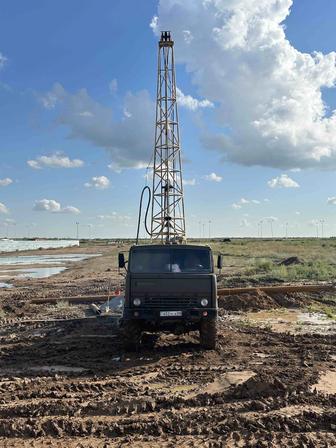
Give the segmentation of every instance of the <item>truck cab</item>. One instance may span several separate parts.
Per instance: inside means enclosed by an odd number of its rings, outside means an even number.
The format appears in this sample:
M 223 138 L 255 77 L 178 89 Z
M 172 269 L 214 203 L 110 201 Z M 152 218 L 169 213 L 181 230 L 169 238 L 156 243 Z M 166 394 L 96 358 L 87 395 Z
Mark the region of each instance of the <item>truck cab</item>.
M 123 337 L 126 350 L 136 350 L 140 343 L 143 332 L 167 332 L 180 334 L 196 330 L 200 332 L 200 342 L 203 348 L 212 349 L 216 348 L 217 334 L 216 322 L 218 309 L 216 276 L 214 272 L 213 258 L 211 249 L 207 246 L 185 244 L 181 245 L 139 245 L 130 247 L 128 263 L 123 254 L 119 254 L 119 267 L 127 267 L 124 310 L 122 319 Z M 221 258 L 217 264 L 221 268 Z

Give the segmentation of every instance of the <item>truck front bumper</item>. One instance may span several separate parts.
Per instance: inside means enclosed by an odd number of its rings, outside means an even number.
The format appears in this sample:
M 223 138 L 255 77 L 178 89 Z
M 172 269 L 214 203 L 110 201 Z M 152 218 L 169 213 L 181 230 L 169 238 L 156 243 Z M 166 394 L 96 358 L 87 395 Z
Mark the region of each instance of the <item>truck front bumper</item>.
M 163 322 L 196 322 L 205 319 L 213 319 L 217 317 L 218 312 L 217 308 L 195 308 L 178 310 L 181 312 L 181 316 L 163 316 L 159 313 L 166 311 L 166 310 L 151 309 L 141 308 L 124 308 L 123 319 L 128 320 L 138 320 L 156 322 L 156 323 Z

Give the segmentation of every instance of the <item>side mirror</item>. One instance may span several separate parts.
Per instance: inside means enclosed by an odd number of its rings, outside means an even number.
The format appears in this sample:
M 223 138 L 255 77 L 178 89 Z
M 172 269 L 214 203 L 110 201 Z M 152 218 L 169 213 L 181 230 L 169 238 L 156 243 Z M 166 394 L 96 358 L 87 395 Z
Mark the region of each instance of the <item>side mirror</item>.
M 124 268 L 126 264 L 124 255 L 123 253 L 119 253 L 118 256 L 118 267 L 120 268 Z
M 223 257 L 222 255 L 218 255 L 217 262 L 217 268 L 221 270 L 223 266 Z

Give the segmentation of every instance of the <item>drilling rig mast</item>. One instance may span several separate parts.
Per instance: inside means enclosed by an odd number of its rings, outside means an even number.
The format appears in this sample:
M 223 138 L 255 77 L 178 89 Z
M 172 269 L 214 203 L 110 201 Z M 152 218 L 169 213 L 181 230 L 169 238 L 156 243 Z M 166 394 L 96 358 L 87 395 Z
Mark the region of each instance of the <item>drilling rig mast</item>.
M 163 31 L 159 42 L 158 57 L 158 66 L 155 137 L 153 177 L 151 234 L 151 238 L 167 244 L 174 243 L 181 243 L 185 241 L 185 220 L 181 162 L 178 115 L 176 97 L 176 89 L 173 42 L 169 31 Z

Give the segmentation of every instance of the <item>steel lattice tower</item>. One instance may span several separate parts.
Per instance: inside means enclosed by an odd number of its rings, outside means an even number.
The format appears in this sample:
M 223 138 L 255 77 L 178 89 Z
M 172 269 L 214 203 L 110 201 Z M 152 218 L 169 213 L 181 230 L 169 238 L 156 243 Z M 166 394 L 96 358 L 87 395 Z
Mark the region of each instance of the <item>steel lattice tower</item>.
M 159 42 L 158 59 L 157 95 L 156 108 L 156 120 L 153 177 L 151 234 L 153 240 L 158 239 L 163 243 L 182 243 L 185 239 L 185 221 L 181 158 L 179 138 L 179 129 L 176 96 L 176 89 L 173 42 L 169 31 L 163 31 Z

